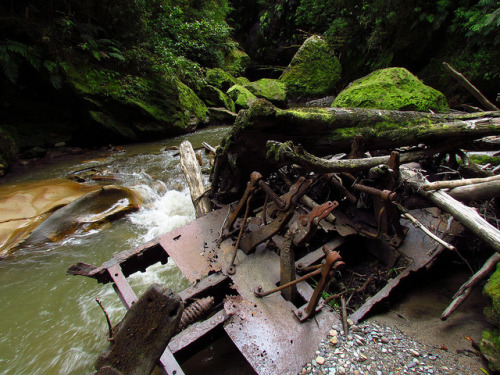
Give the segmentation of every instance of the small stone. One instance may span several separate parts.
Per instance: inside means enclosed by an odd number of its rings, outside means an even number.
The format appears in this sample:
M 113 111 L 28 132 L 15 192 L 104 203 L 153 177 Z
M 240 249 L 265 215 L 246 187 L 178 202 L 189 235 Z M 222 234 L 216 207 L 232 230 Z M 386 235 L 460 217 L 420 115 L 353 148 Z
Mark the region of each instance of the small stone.
M 338 337 L 336 336 L 334 336 L 329 340 L 331 344 L 336 345 L 338 342 Z
M 361 375 L 361 372 L 358 370 L 354 370 L 353 375 Z
M 438 358 L 436 356 L 430 355 L 428 358 L 433 361 L 434 361 Z
M 369 359 L 368 358 L 367 356 L 366 356 L 362 353 L 360 353 L 359 356 L 359 360 L 363 362 Z
M 325 362 L 325 358 L 321 356 L 317 356 L 315 360 L 318 365 L 323 365 Z
M 412 368 L 418 365 L 419 363 L 419 361 L 415 359 L 414 359 L 406 366 L 411 369 Z
M 340 365 L 337 369 L 337 372 L 340 374 L 345 374 L 346 372 L 345 368 L 341 366 Z
M 316 360 L 313 359 L 312 361 L 312 365 L 315 366 L 317 366 L 317 364 Z
M 390 340 L 386 337 L 385 336 L 381 338 L 381 342 L 385 344 L 388 344 Z
M 387 353 L 387 349 L 386 348 L 382 348 L 381 352 L 383 353 Z
M 408 351 L 415 357 L 419 357 L 420 355 L 420 353 L 418 351 L 411 349 Z
M 354 325 L 354 323 L 352 319 L 348 318 L 347 321 L 348 325 L 350 326 Z
M 329 335 L 332 336 L 338 336 L 338 332 L 335 330 L 333 329 L 329 331 Z

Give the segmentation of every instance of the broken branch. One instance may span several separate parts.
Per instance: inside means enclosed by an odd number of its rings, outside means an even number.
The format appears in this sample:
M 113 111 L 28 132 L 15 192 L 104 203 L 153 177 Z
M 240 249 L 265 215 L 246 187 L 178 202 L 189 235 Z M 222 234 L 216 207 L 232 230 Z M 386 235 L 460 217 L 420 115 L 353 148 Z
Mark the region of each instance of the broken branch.
M 441 315 L 441 320 L 446 320 L 470 294 L 475 286 L 482 280 L 488 276 L 493 272 L 495 268 L 497 263 L 500 262 L 500 253 L 494 253 L 484 264 L 479 271 L 478 271 L 465 283 L 461 287 L 453 297 L 453 300 L 450 304 Z
M 445 69 L 449 71 L 454 78 L 458 80 L 460 84 L 466 88 L 480 103 L 484 105 L 487 109 L 495 111 L 499 110 L 499 108 L 489 101 L 472 83 L 459 72 L 454 69 L 449 63 L 443 62 Z
M 422 184 L 421 189 L 426 191 L 442 189 L 451 188 L 482 183 L 491 181 L 500 180 L 500 175 L 490 177 L 482 178 L 476 178 L 456 180 L 440 181 L 430 183 Z

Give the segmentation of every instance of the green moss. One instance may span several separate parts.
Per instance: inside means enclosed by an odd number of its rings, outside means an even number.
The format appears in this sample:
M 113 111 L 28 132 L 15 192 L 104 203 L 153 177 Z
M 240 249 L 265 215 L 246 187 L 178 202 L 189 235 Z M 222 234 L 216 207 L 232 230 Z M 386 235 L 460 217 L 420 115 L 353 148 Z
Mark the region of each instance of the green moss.
M 490 164 L 493 166 L 498 166 L 500 163 L 500 158 L 496 156 L 486 155 L 469 155 L 469 158 L 471 162 L 484 165 L 485 164 Z
M 205 105 L 190 88 L 180 82 L 177 78 L 167 79 L 159 75 L 148 78 L 138 76 L 122 75 L 117 72 L 103 69 L 98 70 L 88 66 L 76 67 L 70 66 L 68 73 L 68 80 L 76 92 L 84 98 L 88 104 L 89 118 L 113 133 L 131 140 L 138 140 L 150 138 L 159 135 L 165 136 L 185 131 L 207 120 L 207 109 Z
M 227 95 L 219 89 L 210 85 L 208 85 L 201 89 L 199 96 L 208 106 L 213 107 L 222 107 L 227 109 L 232 112 L 235 112 L 235 105 L 233 100 Z
M 207 120 L 207 107 L 197 95 L 189 87 L 178 81 L 177 83 L 179 91 L 179 99 L 185 115 L 189 118 L 189 125 L 196 126 L 200 121 L 206 124 Z
M 278 80 L 286 83 L 289 95 L 294 98 L 318 98 L 332 94 L 335 90 L 335 85 L 339 81 L 341 72 L 341 67 L 340 63 L 327 43 L 320 37 L 315 35 L 307 39 L 296 54 L 289 65 Z
M 228 96 L 234 101 L 237 110 L 250 108 L 250 105 L 257 100 L 257 97 L 244 87 L 240 85 L 233 85 L 227 92 Z
M 225 61 L 224 70 L 235 76 L 243 75 L 250 62 L 250 57 L 244 52 L 240 50 L 236 49 L 232 49 L 225 57 Z
M 388 68 L 375 71 L 367 76 L 355 81 L 339 94 L 332 104 L 332 107 L 351 107 L 394 110 L 434 111 L 443 112 L 449 109 L 444 95 L 438 91 L 430 87 L 425 85 L 407 70 L 403 68 Z
M 498 263 L 496 271 L 492 275 L 483 289 L 483 293 L 491 299 L 492 305 L 487 314 L 486 314 L 492 324 L 500 327 L 500 263 Z
M 215 68 L 213 69 L 209 69 L 206 73 L 206 77 L 207 83 L 220 89 L 223 91 L 227 91 L 229 88 L 237 83 L 236 79 L 230 74 L 219 68 Z
M 498 329 L 492 329 L 483 331 L 481 340 L 480 345 L 480 350 L 483 355 L 488 361 L 489 366 L 491 370 L 496 371 L 500 371 L 500 334 Z
M 268 79 L 264 78 L 257 81 L 248 83 L 243 86 L 249 90 L 254 95 L 268 100 L 274 104 L 278 106 L 285 106 L 287 102 L 286 96 L 287 96 L 286 90 L 286 86 L 284 83 L 274 79 Z
M 249 83 L 250 83 L 250 80 L 248 78 L 244 77 L 237 77 L 236 80 L 237 84 L 241 84 L 240 85 L 244 86 Z

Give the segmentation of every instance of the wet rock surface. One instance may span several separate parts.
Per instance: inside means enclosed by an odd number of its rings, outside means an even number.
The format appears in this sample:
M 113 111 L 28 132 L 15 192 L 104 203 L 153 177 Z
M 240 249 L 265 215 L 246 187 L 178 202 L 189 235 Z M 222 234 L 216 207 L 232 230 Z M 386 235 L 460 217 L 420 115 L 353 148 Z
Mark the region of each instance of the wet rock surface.
M 344 334 L 341 326 L 334 325 L 322 341 L 316 352 L 316 357 L 304 366 L 300 374 L 323 374 L 327 375 L 348 374 L 443 374 L 479 374 L 484 366 L 481 361 L 481 357 L 472 349 L 457 353 L 442 347 L 436 347 L 422 344 L 401 332 L 398 328 L 384 325 L 375 321 L 368 321 L 350 327 L 348 334 Z

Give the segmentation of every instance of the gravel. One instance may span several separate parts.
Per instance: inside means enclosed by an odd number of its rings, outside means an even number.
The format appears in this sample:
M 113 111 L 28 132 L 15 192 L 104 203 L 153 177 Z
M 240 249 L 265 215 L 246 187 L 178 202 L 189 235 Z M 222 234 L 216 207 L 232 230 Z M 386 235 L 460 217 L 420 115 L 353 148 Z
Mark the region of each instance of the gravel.
M 403 334 L 398 328 L 385 326 L 376 322 L 364 322 L 358 325 L 351 325 L 347 337 L 343 334 L 342 327 L 334 325 L 320 345 L 316 352 L 316 357 L 304 366 L 300 374 L 323 374 L 327 375 L 348 374 L 392 375 L 399 374 L 449 374 L 460 375 L 481 373 L 480 368 L 480 358 L 472 352 L 453 353 L 444 348 L 428 347 Z M 478 363 L 472 366 L 473 361 Z

